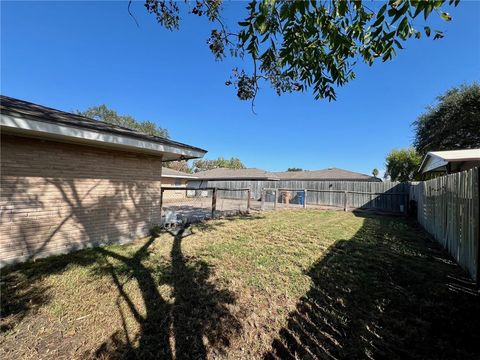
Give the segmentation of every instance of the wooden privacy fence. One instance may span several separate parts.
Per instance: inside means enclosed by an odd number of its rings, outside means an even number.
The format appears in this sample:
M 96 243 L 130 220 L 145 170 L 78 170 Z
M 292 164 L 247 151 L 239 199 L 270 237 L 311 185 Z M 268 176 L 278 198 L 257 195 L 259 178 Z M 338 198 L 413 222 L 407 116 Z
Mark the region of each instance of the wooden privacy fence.
M 424 229 L 432 235 L 455 259 L 460 266 L 467 270 L 474 280 L 478 283 L 480 279 L 479 260 L 480 213 L 479 186 L 479 168 L 440 177 L 412 185 L 410 189 L 410 199 L 417 201 L 417 219 Z
M 241 188 L 250 188 L 253 200 L 261 201 L 264 189 L 287 189 L 291 191 L 303 191 L 307 188 L 306 203 L 309 205 L 328 206 L 345 208 L 345 198 L 347 202 L 346 206 L 350 209 L 359 208 L 370 209 L 394 213 L 404 213 L 407 209 L 410 183 L 388 182 L 335 181 L 292 181 L 288 180 L 272 181 L 255 180 L 209 181 L 194 180 L 189 182 L 189 186 L 200 188 L 216 187 L 232 189 Z
M 284 207 L 296 206 L 301 205 L 304 209 L 308 206 L 327 206 L 343 208 L 345 212 L 349 209 L 367 208 L 396 213 L 407 213 L 408 192 L 397 193 L 393 192 L 377 193 L 346 190 L 329 190 L 272 188 L 270 189 L 263 189 L 261 200 L 261 208 L 265 209 L 269 207 L 277 208 L 277 205 Z M 266 206 L 269 202 L 270 206 Z

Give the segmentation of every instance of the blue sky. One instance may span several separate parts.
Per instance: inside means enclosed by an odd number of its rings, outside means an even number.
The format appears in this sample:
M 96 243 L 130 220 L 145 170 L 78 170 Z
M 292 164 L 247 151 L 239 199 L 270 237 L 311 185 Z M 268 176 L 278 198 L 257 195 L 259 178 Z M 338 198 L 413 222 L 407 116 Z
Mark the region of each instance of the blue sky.
M 453 86 L 480 80 L 480 1 L 462 1 L 457 8 L 445 8 L 453 17 L 453 22 L 446 23 L 433 16 L 431 26 L 445 30 L 445 39 L 435 41 L 425 38 L 409 41 L 392 62 L 357 66 L 357 79 L 337 91 L 337 102 L 317 101 L 308 93 L 277 96 L 265 83 L 256 101 L 256 115 L 251 112 L 250 103 L 238 101 L 232 88 L 224 85 L 237 61 L 231 60 L 216 63 L 205 42 L 212 27 L 206 20 L 187 16 L 180 32 L 170 32 L 157 25 L 153 17 L 148 15 L 140 2 L 133 4 L 132 10 L 140 24 L 139 29 L 127 12 L 127 1 L 101 2 L 1 2 L 1 90 L 2 94 L 69 111 L 104 103 L 123 114 L 130 114 L 140 120 L 151 120 L 168 129 L 173 139 L 208 149 L 207 158 L 237 156 L 248 166 L 280 171 L 290 167 L 309 169 L 339 167 L 369 174 L 374 167 L 383 169 L 385 156 L 392 148 L 407 147 L 413 140 L 412 123 L 437 96 Z M 226 21 L 233 23 L 239 19 L 246 3 L 237 2 L 224 4 Z

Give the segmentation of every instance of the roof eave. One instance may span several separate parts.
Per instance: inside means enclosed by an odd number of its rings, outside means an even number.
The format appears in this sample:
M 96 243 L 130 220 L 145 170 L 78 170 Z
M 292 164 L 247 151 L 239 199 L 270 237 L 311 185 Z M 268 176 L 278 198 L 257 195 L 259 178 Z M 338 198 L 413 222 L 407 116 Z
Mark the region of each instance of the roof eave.
M 198 148 L 190 147 L 188 145 L 179 143 L 165 143 L 153 141 L 132 136 L 124 135 L 88 128 L 89 129 L 63 123 L 56 123 L 34 118 L 18 117 L 2 113 L 0 116 L 0 125 L 3 132 L 26 136 L 86 145 L 90 146 L 142 153 L 159 156 L 162 156 L 164 160 L 184 160 L 204 157 L 206 151 Z
M 162 174 L 161 177 L 168 178 L 173 178 L 190 179 L 198 179 L 197 177 L 185 175 L 166 175 Z

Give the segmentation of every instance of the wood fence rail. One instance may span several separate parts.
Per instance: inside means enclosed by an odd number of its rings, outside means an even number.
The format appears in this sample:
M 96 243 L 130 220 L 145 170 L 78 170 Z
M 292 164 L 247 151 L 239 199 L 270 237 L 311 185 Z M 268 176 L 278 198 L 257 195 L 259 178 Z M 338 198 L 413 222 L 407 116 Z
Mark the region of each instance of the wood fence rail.
M 393 213 L 403 213 L 408 205 L 409 183 L 389 182 L 341 181 L 317 180 L 282 180 L 278 181 L 268 180 L 191 180 L 187 183 L 192 187 L 199 188 L 219 187 L 231 189 L 251 188 L 251 198 L 258 201 L 262 199 L 262 193 L 264 188 L 275 189 L 288 189 L 291 191 L 303 191 L 307 188 L 307 193 L 305 197 L 307 204 L 323 206 L 344 207 L 345 197 L 344 193 L 348 190 L 347 199 L 347 204 L 348 208 L 359 208 L 370 209 Z M 230 195 L 234 197 L 235 193 Z
M 272 202 L 274 208 L 277 208 L 277 204 L 279 200 L 279 195 L 283 192 L 303 192 L 304 194 L 302 205 L 305 209 L 308 204 L 313 205 L 325 205 L 337 207 L 343 207 L 344 211 L 347 211 L 349 207 L 358 208 L 354 206 L 349 206 L 349 194 L 353 194 L 366 195 L 370 196 L 370 202 L 377 200 L 372 198 L 372 196 L 401 196 L 404 200 L 405 205 L 401 204 L 399 207 L 399 211 L 392 211 L 395 212 L 400 212 L 406 214 L 407 210 L 407 205 L 409 194 L 408 192 L 396 193 L 398 192 L 382 193 L 348 190 L 333 190 L 311 189 L 285 188 L 264 188 L 262 192 L 261 201 L 261 208 L 264 209 L 268 192 L 273 192 L 275 194 Z M 317 201 L 308 201 L 315 193 L 326 193 L 341 194 L 341 197 L 336 197 L 333 202 L 331 201 L 322 203 L 321 200 L 313 199 Z M 369 206 L 363 202 L 363 206 L 358 207 L 368 207 L 373 208 L 373 206 Z

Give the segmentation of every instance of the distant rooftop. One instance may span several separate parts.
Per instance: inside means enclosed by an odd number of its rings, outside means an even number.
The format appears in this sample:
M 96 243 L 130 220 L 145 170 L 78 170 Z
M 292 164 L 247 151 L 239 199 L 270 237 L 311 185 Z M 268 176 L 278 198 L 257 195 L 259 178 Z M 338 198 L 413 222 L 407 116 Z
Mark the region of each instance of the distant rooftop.
M 337 168 L 327 168 L 325 169 L 308 171 L 306 170 L 302 171 L 284 172 L 277 172 L 271 173 L 275 176 L 282 180 L 321 180 L 325 181 L 332 180 L 361 181 L 381 181 L 381 179 L 368 175 Z
M 198 179 L 205 180 L 266 180 L 280 180 L 272 174 L 264 170 L 259 169 L 255 168 L 239 169 L 217 168 L 215 169 L 198 172 L 194 174 Z
M 335 181 L 343 180 L 356 181 L 381 181 L 381 179 L 371 176 L 342 169 L 334 168 L 329 168 L 320 170 L 310 171 L 278 172 L 268 172 L 264 170 L 254 168 L 246 169 L 236 169 L 219 168 L 200 172 L 194 174 L 199 180 L 300 180 L 319 180 L 326 181 L 330 180 Z
M 175 178 L 195 179 L 198 177 L 194 174 L 187 173 L 171 169 L 166 167 L 162 167 L 162 177 Z

